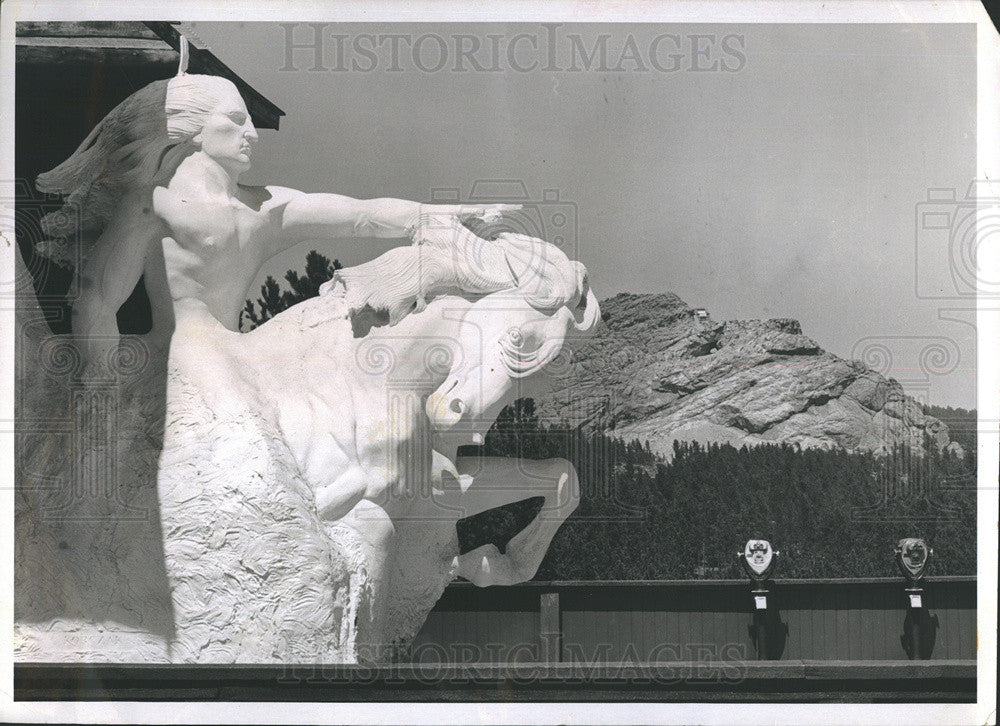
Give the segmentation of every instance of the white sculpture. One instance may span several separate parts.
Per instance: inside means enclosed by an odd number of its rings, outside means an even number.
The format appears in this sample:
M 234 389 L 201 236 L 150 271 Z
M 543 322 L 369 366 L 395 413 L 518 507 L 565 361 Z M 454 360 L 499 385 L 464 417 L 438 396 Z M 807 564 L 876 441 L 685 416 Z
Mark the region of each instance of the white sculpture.
M 38 179 L 40 189 L 68 194 L 66 212 L 45 221 L 50 235 L 67 234 L 75 225 L 102 232 L 85 257 L 73 319 L 74 335 L 90 364 L 100 369 L 116 349 L 115 312 L 142 273 L 154 307 L 153 349 L 168 347 L 163 445 L 156 476 L 172 622 L 162 651 L 135 659 L 192 662 L 280 661 L 345 662 L 386 659 L 413 637 L 448 581 L 461 575 L 480 585 L 517 583 L 533 576 L 555 531 L 577 504 L 574 468 L 564 460 L 461 459 L 457 446 L 480 440 L 503 405 L 529 392 L 525 385 L 560 353 L 568 339 L 590 335 L 601 316 L 583 267 L 543 240 L 509 234 L 490 242 L 468 232 L 457 215 L 500 214 L 506 206 L 429 206 L 393 199 L 359 201 L 336 195 L 238 185 L 257 137 L 238 91 L 222 78 L 182 75 L 141 89 L 108 116 L 65 164 Z M 299 304 L 248 334 L 237 333 L 238 315 L 249 285 L 266 258 L 304 239 L 321 235 L 404 236 L 415 242 L 358 267 L 341 270 L 319 297 Z M 493 544 L 459 555 L 454 523 L 462 517 L 539 494 L 546 499 L 539 515 L 500 553 Z M 100 659 L 100 653 L 54 654 L 33 643 L 21 652 L 40 659 Z
M 181 473 L 197 465 L 200 479 L 206 476 L 206 462 L 191 457 L 220 419 L 246 422 L 246 411 L 267 412 L 255 420 L 269 438 L 286 445 L 295 469 L 314 496 L 316 511 L 326 530 L 347 551 L 360 552 L 351 566 L 354 582 L 348 609 L 370 613 L 367 627 L 355 634 L 371 652 L 413 636 L 446 583 L 459 574 L 480 585 L 511 584 L 532 578 L 558 525 L 577 506 L 577 484 L 572 465 L 562 460 L 460 459 L 456 447 L 482 438 L 502 406 L 528 391 L 520 383 L 539 371 L 561 352 L 566 338 L 589 335 L 600 316 L 596 301 L 586 282 L 584 268 L 541 240 L 509 237 L 495 243 L 477 239 L 480 294 L 442 294 L 431 289 L 425 310 L 404 317 L 396 326 L 377 325 L 355 338 L 358 320 L 348 316 L 348 299 L 386 293 L 371 283 L 394 276 L 422 288 L 423 270 L 448 271 L 456 258 L 452 251 L 422 245 L 387 253 L 386 258 L 342 272 L 325 294 L 293 307 L 255 331 L 242 335 L 224 330 L 209 319 L 188 318 L 178 325 L 171 356 L 167 427 L 160 489 L 161 499 L 190 501 L 200 483 Z M 454 542 L 455 522 L 462 517 L 540 494 L 546 503 L 532 524 L 513 539 L 503 555 L 491 544 L 459 556 Z M 422 605 L 403 622 L 391 613 L 398 600 L 412 598 L 412 577 L 417 574 Z M 212 420 L 206 424 L 196 417 L 193 395 L 203 389 Z M 506 261 L 523 252 L 524 270 L 514 279 Z M 416 545 L 431 533 L 439 539 L 431 550 Z M 199 559 L 189 563 L 198 577 L 203 564 Z M 171 416 L 169 408 L 175 401 L 186 402 Z M 378 278 L 368 274 L 373 267 L 382 270 Z M 412 562 L 416 548 L 424 562 Z M 165 542 L 169 562 L 173 542 Z

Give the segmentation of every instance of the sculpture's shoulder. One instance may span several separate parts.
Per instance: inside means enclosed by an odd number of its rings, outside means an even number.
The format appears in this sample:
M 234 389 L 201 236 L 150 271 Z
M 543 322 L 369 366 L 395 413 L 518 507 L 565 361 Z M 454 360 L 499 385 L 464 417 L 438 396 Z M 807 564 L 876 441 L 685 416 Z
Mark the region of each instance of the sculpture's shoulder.
M 287 206 L 293 201 L 305 195 L 305 193 L 298 190 L 274 185 L 255 186 L 239 184 L 237 188 L 236 196 L 248 210 L 254 213 L 258 222 L 270 225 L 280 225 Z
M 304 195 L 306 193 L 293 189 L 276 185 L 256 186 L 239 185 L 240 197 L 249 205 L 258 208 L 265 212 L 279 212 L 293 200 Z
M 197 195 L 188 194 L 184 191 L 165 186 L 156 186 L 151 193 L 151 206 L 156 217 L 166 225 L 168 235 L 177 239 L 197 238 L 212 234 L 220 223 L 216 205 Z
M 157 186 L 150 191 L 150 199 L 151 207 L 159 217 L 168 220 L 178 211 L 183 201 L 177 193 L 165 186 Z

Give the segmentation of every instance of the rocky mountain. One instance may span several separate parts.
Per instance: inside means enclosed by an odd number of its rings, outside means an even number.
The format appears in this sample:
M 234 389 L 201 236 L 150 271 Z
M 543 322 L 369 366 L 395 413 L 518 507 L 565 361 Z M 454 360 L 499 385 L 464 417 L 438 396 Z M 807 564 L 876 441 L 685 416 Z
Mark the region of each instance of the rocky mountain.
M 803 334 L 797 320 L 783 319 L 716 322 L 672 294 L 639 295 L 622 293 L 600 303 L 604 325 L 599 334 L 553 370 L 554 391 L 536 400 L 538 412 L 547 419 L 568 421 L 589 428 L 599 428 L 627 439 L 648 440 L 652 449 L 670 457 L 674 440 L 729 443 L 736 445 L 786 442 L 808 447 L 841 447 L 852 450 L 885 451 L 898 442 L 920 450 L 926 433 L 938 446 L 960 451 L 943 422 L 924 414 L 920 405 L 905 394 L 900 384 L 857 362 L 847 361 L 826 351 Z

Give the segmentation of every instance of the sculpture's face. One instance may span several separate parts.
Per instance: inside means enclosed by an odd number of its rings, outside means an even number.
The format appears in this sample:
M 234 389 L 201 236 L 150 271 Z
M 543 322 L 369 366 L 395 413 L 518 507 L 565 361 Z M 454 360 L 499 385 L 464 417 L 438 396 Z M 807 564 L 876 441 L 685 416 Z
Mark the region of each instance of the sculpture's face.
M 491 423 L 499 409 L 518 395 L 526 395 L 526 391 L 519 389 L 519 382 L 538 373 L 556 358 L 563 349 L 567 335 L 589 336 L 600 319 L 598 302 L 590 290 L 573 312 L 566 306 L 548 314 L 535 309 L 513 291 L 488 295 L 473 304 L 464 318 L 460 339 L 461 355 L 456 357 L 459 363 L 427 401 L 426 411 L 435 429 L 442 432 L 453 427 L 460 421 Z
M 194 141 L 200 144 L 201 150 L 231 172 L 239 173 L 250 168 L 253 146 L 259 138 L 244 102 L 236 88 L 230 85 L 223 89 L 215 106 L 207 116 L 200 132 L 194 137 Z

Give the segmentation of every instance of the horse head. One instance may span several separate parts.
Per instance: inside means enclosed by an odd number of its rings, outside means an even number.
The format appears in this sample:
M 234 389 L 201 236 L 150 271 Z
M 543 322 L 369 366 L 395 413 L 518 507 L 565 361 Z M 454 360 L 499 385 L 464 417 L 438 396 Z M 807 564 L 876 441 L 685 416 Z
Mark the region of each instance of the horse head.
M 569 260 L 561 250 L 543 240 L 522 235 L 506 234 L 497 239 L 504 251 L 503 259 L 513 285 L 508 289 L 487 294 L 472 303 L 464 314 L 458 338 L 461 352 L 445 380 L 427 399 L 425 410 L 435 430 L 443 433 L 462 421 L 492 423 L 492 416 L 511 400 L 516 389 L 523 380 L 541 371 L 559 355 L 567 344 L 591 336 L 600 320 L 599 304 L 588 283 L 586 269 L 581 263 Z

